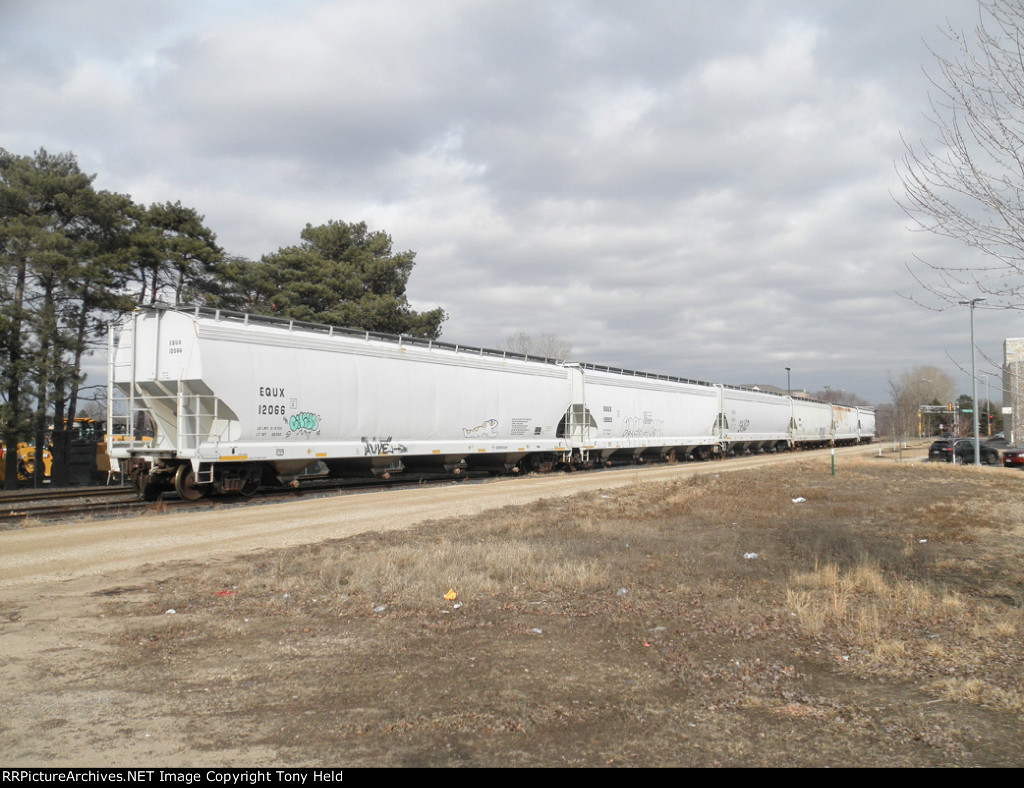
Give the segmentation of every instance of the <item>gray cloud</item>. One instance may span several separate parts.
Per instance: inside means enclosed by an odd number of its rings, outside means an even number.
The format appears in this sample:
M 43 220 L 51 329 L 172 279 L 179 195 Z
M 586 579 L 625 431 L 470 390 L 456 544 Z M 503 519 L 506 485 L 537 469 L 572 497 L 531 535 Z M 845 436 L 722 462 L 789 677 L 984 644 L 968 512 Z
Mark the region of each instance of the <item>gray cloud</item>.
M 0 12 L 2 146 L 14 151 L 72 150 L 100 185 L 148 202 L 179 199 L 201 211 L 228 251 L 254 257 L 295 242 L 305 222 L 366 220 L 418 254 L 409 294 L 416 307 L 444 306 L 451 315 L 445 335 L 454 341 L 493 345 L 518 329 L 565 335 L 585 360 L 732 382 L 779 382 L 790 365 L 795 386 L 845 388 L 879 400 L 886 396 L 886 372 L 928 362 L 956 369 L 945 353 L 966 357 L 966 314 L 927 312 L 895 294 L 914 287 L 903 265 L 916 254 L 949 260 L 967 255 L 957 245 L 912 233 L 892 197 L 903 132 L 910 140 L 926 135 L 928 43 L 942 48 L 939 25 L 974 23 L 972 4 L 956 0 L 750 2 L 733 6 L 672 0 L 486 3 L 369 1 L 278 3 L 183 2 L 167 7 L 109 0 L 85 4 L 17 2 Z M 1012 329 L 1011 314 L 980 317 L 980 340 L 993 356 Z

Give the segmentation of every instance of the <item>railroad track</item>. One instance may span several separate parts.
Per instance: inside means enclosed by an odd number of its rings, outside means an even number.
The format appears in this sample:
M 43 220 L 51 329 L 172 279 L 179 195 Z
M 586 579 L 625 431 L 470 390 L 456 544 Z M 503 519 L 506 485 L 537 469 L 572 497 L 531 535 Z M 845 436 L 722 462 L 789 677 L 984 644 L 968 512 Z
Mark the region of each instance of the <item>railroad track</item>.
M 409 476 L 389 479 L 368 479 L 321 480 L 296 488 L 263 488 L 256 496 L 250 497 L 224 495 L 192 501 L 181 499 L 174 493 L 164 493 L 155 503 L 139 500 L 135 488 L 130 486 L 77 488 L 22 491 L 10 493 L 0 492 L 0 528 L 23 527 L 27 524 L 51 524 L 68 520 L 128 516 L 197 510 L 220 510 L 244 506 L 276 503 L 335 495 L 346 495 L 364 492 L 483 482 L 491 478 L 489 474 L 481 473 L 454 478 L 448 474 Z M 724 461 L 734 467 L 755 457 L 728 457 Z M 634 468 L 656 467 L 664 463 L 645 463 Z M 689 464 L 712 464 L 723 460 L 707 460 Z
M 456 482 L 450 475 L 425 477 L 412 477 L 387 481 L 376 479 L 334 480 L 297 488 L 266 488 L 252 498 L 226 495 L 192 501 L 181 499 L 173 493 L 165 493 L 155 502 L 140 501 L 134 486 L 53 489 L 0 493 L 0 527 L 23 526 L 27 523 L 48 523 L 75 519 L 150 514 L 187 509 L 217 509 L 303 499 L 336 494 L 348 494 L 375 490 L 445 484 Z
M 75 516 L 117 512 L 139 507 L 138 497 L 134 488 L 121 486 L 36 490 L 0 493 L 0 525 L 22 522 L 31 519 L 41 520 L 70 518 Z
M 480 472 L 454 477 L 448 474 L 432 474 L 406 475 L 385 480 L 381 478 L 329 480 L 315 480 L 300 487 L 262 488 L 256 496 L 224 495 L 191 501 L 180 498 L 173 492 L 164 492 L 157 501 L 141 501 L 133 486 L 77 488 L 20 491 L 12 493 L 0 493 L 0 527 L 23 527 L 29 524 L 54 524 L 61 521 L 106 517 L 133 516 L 192 510 L 218 510 L 243 506 L 275 503 L 334 495 L 482 482 L 492 478 L 487 472 Z
M 120 485 L 115 487 L 105 486 L 74 487 L 68 488 L 47 488 L 12 491 L 0 491 L 0 508 L 23 504 L 28 504 L 43 500 L 47 501 L 88 497 L 93 499 L 105 497 L 113 497 L 135 492 L 133 487 Z

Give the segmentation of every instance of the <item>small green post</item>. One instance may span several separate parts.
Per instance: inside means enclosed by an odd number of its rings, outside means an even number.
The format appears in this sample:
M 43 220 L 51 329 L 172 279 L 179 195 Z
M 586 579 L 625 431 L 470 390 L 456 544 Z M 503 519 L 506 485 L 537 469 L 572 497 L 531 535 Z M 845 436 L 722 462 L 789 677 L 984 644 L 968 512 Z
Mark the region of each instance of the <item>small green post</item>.
M 835 474 L 835 451 L 834 447 L 831 451 L 831 474 L 834 478 Z

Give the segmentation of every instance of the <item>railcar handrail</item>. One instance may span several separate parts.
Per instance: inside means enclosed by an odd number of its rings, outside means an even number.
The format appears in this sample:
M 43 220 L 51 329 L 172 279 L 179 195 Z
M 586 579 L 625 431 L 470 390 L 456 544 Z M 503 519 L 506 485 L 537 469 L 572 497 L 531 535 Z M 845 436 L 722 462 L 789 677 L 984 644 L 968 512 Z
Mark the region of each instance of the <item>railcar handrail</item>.
M 196 305 L 190 306 L 177 306 L 159 303 L 137 306 L 136 310 L 172 311 L 202 317 L 211 317 L 217 321 L 239 322 L 245 325 L 252 323 L 285 328 L 292 330 L 298 329 L 312 333 L 326 333 L 330 336 L 337 335 L 388 342 L 400 345 L 413 345 L 428 348 L 448 349 L 454 352 L 524 360 L 553 365 L 562 365 L 565 359 L 531 355 L 496 349 L 491 349 L 442 341 L 405 334 L 393 334 L 331 325 L 251 313 L 240 312 Z

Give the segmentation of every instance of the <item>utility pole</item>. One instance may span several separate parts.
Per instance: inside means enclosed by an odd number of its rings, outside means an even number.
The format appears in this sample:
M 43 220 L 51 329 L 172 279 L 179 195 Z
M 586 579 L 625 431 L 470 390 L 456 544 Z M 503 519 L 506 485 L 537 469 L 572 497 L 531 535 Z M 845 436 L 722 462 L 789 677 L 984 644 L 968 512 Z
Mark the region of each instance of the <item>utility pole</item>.
M 973 405 L 974 465 L 980 466 L 980 441 L 978 417 L 976 358 L 974 332 L 974 311 L 976 304 L 986 301 L 985 297 L 981 297 L 959 302 L 960 305 L 968 305 L 970 309 L 972 366 Z

